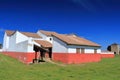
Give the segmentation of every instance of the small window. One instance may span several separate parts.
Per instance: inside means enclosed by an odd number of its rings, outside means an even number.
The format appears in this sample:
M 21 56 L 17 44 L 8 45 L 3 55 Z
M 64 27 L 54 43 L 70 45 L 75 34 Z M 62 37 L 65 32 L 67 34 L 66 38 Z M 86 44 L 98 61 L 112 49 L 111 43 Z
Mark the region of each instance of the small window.
M 81 48 L 81 53 L 84 54 L 85 53 L 85 49 L 83 48 Z
M 76 53 L 80 53 L 80 48 L 76 48 Z
M 53 38 L 49 38 L 51 42 L 52 39 Z
M 97 53 L 97 49 L 94 49 L 94 53 L 96 54 Z

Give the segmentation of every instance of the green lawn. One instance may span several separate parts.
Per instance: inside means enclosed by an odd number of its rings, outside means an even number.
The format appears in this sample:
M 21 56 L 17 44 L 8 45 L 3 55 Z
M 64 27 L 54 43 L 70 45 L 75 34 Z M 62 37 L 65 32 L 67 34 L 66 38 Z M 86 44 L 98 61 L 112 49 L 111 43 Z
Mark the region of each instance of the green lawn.
M 4 55 L 0 54 L 0 80 L 120 80 L 120 56 L 116 56 L 115 58 L 111 59 L 103 59 L 101 62 L 97 63 L 93 63 L 83 64 L 75 65 L 59 66 L 54 64 L 46 63 L 40 64 L 36 64 L 26 65 L 18 61 L 17 60 Z

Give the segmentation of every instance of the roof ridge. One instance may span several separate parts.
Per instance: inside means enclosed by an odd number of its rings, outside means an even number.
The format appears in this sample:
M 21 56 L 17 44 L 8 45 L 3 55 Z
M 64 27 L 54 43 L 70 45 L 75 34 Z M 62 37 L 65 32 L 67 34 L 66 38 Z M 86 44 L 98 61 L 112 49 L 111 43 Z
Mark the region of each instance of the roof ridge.
M 48 42 L 50 41 L 42 40 L 34 40 L 35 42 L 41 45 L 42 45 L 42 47 L 48 48 L 52 47 L 52 43 Z
M 50 32 L 56 33 L 58 32 L 53 31 L 41 30 L 38 31 Z
M 81 45 L 94 46 L 100 46 L 100 45 L 91 41 L 81 37 L 77 36 L 68 35 L 64 34 L 66 35 L 62 34 L 55 34 L 57 35 L 52 35 L 54 36 L 66 43 L 72 45 Z
M 19 32 L 28 37 L 38 38 L 40 38 L 42 37 L 37 34 L 38 33 L 27 32 Z
M 46 35 L 46 36 L 50 36 L 54 34 L 57 34 L 57 32 L 47 31 L 43 30 L 39 30 L 39 32 L 40 32 Z
M 17 31 L 9 30 L 5 30 L 6 34 L 9 36 L 10 36 L 16 32 Z

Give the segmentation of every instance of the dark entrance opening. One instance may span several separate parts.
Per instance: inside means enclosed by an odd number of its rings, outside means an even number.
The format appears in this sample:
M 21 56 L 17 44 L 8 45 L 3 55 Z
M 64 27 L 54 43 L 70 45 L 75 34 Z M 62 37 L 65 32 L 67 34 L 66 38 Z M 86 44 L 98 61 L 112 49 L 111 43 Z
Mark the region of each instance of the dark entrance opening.
M 49 48 L 49 58 L 52 59 L 52 48 Z
M 52 48 L 43 48 L 43 47 L 39 47 L 40 46 L 34 45 L 34 51 L 35 51 L 35 58 L 33 59 L 33 63 L 35 63 L 35 62 L 46 62 L 44 61 L 45 55 L 47 53 L 49 54 L 49 58 L 52 59 Z M 38 56 L 39 53 L 39 56 Z M 40 57 L 38 58 L 38 57 Z

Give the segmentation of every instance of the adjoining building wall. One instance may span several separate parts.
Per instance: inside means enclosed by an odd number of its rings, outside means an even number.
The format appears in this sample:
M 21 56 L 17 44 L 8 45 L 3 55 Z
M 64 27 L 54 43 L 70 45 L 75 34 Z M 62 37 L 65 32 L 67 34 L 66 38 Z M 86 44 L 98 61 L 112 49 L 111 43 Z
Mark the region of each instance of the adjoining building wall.
M 17 43 L 16 46 L 16 52 L 28 52 L 27 48 L 28 50 L 28 41 L 22 41 L 24 42 Z
M 16 33 L 14 33 L 11 37 L 10 35 L 9 42 L 9 46 L 10 46 L 7 51 L 16 51 Z
M 6 33 L 4 34 L 3 45 L 3 51 L 4 51 L 8 50 L 9 46 L 9 35 L 8 37 Z
M 79 48 L 81 53 L 81 48 L 84 48 L 84 52 L 90 54 L 88 53 L 93 54 L 94 54 L 95 51 L 93 50 L 96 50 L 96 53 L 101 53 L 101 51 L 100 47 L 96 47 L 82 46 L 68 45 L 62 41 L 58 39 L 55 37 L 53 37 L 53 52 L 62 53 L 77 53 L 76 50 L 78 48 Z
M 50 37 L 50 36 L 46 38 L 47 41 L 51 43 L 53 42 L 53 37 Z
M 42 39 L 46 40 L 47 36 L 43 34 L 39 31 L 36 33 L 43 38 Z
M 17 31 L 16 31 L 15 35 L 16 33 L 16 45 L 15 43 L 16 47 L 15 48 L 16 52 L 29 52 L 27 51 L 28 47 L 28 40 L 29 38 L 21 33 Z
M 47 36 L 39 31 L 36 33 L 43 38 L 42 39 L 47 41 L 51 43 L 53 42 L 53 37 L 51 36 Z
M 33 63 L 33 59 L 35 59 L 35 53 L 31 52 L 31 53 L 17 52 L 12 52 L 8 51 L 10 52 L 4 52 L 2 53 L 8 56 L 15 58 L 24 63 L 27 64 Z
M 28 41 L 28 37 L 17 31 L 16 31 L 15 35 L 16 33 L 16 44 L 22 42 L 26 41 L 27 39 Z
M 76 49 L 79 48 L 80 49 L 80 53 L 81 53 L 81 49 L 84 48 L 84 52 L 87 54 L 88 53 L 89 55 L 89 53 L 92 54 L 93 54 L 95 49 L 96 49 L 96 53 L 101 53 L 101 51 L 100 47 L 95 47 L 83 46 L 79 46 L 69 45 L 67 47 L 68 49 L 68 53 L 76 53 Z
M 6 45 L 10 46 L 9 45 L 11 46 L 3 49 L 5 50 L 2 51 L 9 51 L 7 52 L 11 51 L 14 52 L 12 51 L 19 52 L 34 52 L 33 47 L 34 46 L 33 42 L 34 38 L 28 37 L 17 31 L 13 34 L 14 35 L 8 36 L 5 34 L 5 36 L 4 43 L 5 41 L 4 45 L 5 48 L 6 46 Z M 38 38 L 35 38 L 35 40 L 38 40 Z
M 30 43 L 29 38 L 32 42 L 32 39 L 27 37 L 27 36 L 24 35 L 17 31 L 12 35 L 10 36 L 9 40 L 9 44 L 10 46 L 7 51 L 10 52 L 12 51 L 13 53 L 13 51 L 18 52 L 34 52 L 33 49 L 33 45 L 29 46 L 31 42 Z
M 118 44 L 112 44 L 111 47 L 111 51 L 115 53 L 116 54 L 120 54 L 120 48 Z
M 53 45 L 51 46 L 53 46 L 52 50 L 53 52 L 62 53 L 67 53 L 68 52 L 67 47 L 67 45 L 63 42 L 55 37 L 53 37 Z
M 101 52 L 101 57 L 104 58 L 114 58 L 115 57 L 114 52 Z
M 62 53 L 58 54 L 59 53 L 53 53 L 53 60 L 61 62 L 68 64 L 75 64 L 86 63 L 93 62 L 97 62 L 101 61 L 101 55 L 99 54 L 76 54 L 72 53 L 70 54 L 66 53 Z
M 62 62 L 66 64 L 76 64 L 85 63 L 94 62 L 98 62 L 102 60 L 102 58 L 113 58 L 116 56 L 112 53 L 108 54 L 107 53 L 97 54 L 81 54 L 69 53 L 71 54 L 65 53 L 53 53 L 53 60 L 60 62 Z
M 28 47 L 27 52 L 34 52 L 33 48 L 34 46 L 33 42 L 34 42 L 32 38 L 29 38 L 28 40 L 27 49 Z

